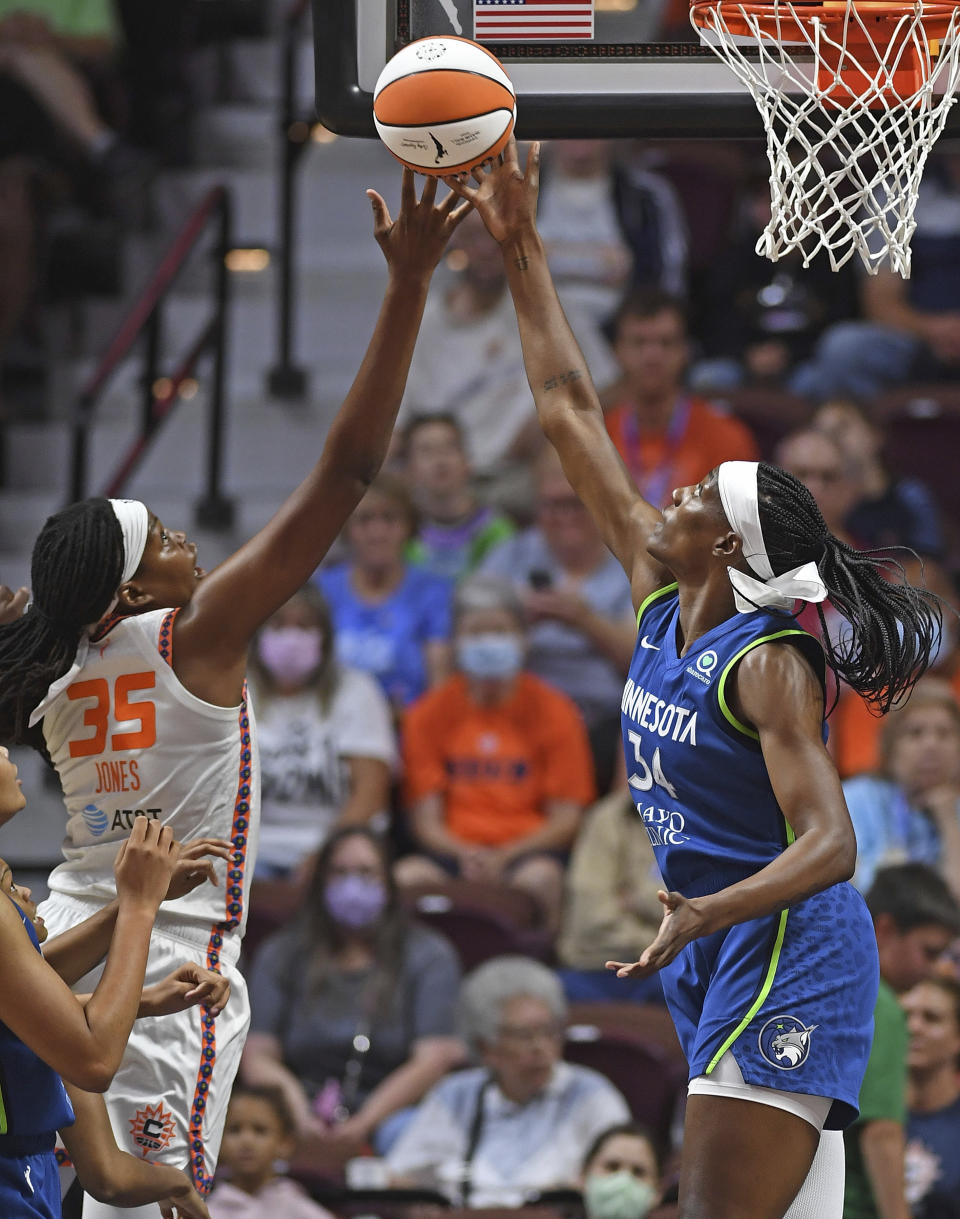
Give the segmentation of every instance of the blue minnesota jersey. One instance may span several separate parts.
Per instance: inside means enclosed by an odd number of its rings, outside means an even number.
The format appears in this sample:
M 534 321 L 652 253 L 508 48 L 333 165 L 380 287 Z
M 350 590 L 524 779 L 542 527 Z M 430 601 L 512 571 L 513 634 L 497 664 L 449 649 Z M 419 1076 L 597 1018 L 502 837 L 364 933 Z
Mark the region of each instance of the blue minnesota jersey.
M 621 703 L 623 739 L 631 796 L 645 824 L 666 885 L 690 897 L 713 892 L 757 871 L 785 849 L 790 833 L 772 790 L 755 731 L 737 722 L 726 702 L 726 688 L 732 669 L 747 652 L 763 642 L 780 639 L 798 645 L 823 674 L 823 653 L 819 643 L 784 616 L 761 612 L 735 615 L 697 639 L 683 658 L 678 653 L 679 604 L 675 584 L 652 594 L 640 609 L 638 637 Z
M 7 1145 L 15 1140 L 27 1140 L 48 1136 L 52 1149 L 55 1133 L 60 1127 L 72 1124 L 74 1120 L 73 1110 L 59 1075 L 43 1061 L 4 1024 L 0 1022 L 0 1155 L 4 1155 Z M 39 953 L 39 943 L 33 926 L 18 908 L 18 912 L 34 945 Z
M 678 648 L 679 604 L 676 584 L 652 593 L 640 608 L 638 637 L 622 699 L 622 729 L 630 794 L 650 838 L 666 887 L 690 898 L 708 895 L 748 877 L 774 860 L 794 840 L 771 786 L 757 732 L 737 719 L 728 702 L 728 684 L 739 661 L 753 648 L 773 642 L 797 646 L 823 678 L 824 658 L 820 644 L 790 618 L 764 611 L 734 615 L 696 640 L 682 658 Z M 840 1128 L 853 1120 L 872 1039 L 872 1014 L 879 982 L 873 926 L 860 895 L 848 884 L 838 884 L 780 912 L 726 928 L 688 944 L 660 976 L 692 1076 L 710 1074 L 726 1051 L 732 1051 L 746 1083 L 835 1099 L 827 1125 Z

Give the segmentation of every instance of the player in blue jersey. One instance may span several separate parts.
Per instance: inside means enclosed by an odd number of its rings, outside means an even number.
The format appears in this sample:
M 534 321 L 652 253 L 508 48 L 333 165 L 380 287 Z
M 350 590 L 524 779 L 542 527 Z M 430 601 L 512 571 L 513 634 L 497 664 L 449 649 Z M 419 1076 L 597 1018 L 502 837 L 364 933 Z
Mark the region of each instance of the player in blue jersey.
M 640 629 L 621 706 L 630 793 L 648 830 L 665 883 L 660 933 L 635 963 L 607 963 L 625 977 L 658 971 L 690 1068 L 680 1192 L 682 1219 L 839 1219 L 843 1195 L 843 1149 L 838 1130 L 853 1120 L 872 1038 L 872 1016 L 879 978 L 870 916 L 849 881 L 857 847 L 835 768 L 826 749 L 824 664 L 882 711 L 907 694 L 927 665 L 941 625 L 938 602 L 924 591 L 885 577 L 881 562 L 830 535 L 808 489 L 785 472 L 762 463 L 726 462 L 696 485 L 678 489 L 663 513 L 640 496 L 609 438 L 591 378 L 559 305 L 535 222 L 540 150 L 535 145 L 522 172 L 514 143 L 488 172 L 451 185 L 474 204 L 502 251 L 520 328 L 526 368 L 543 429 L 561 457 L 565 471 L 631 580 Z M 849 625 L 840 639 L 817 641 L 796 626 L 792 612 L 798 600 L 819 604 L 827 597 Z

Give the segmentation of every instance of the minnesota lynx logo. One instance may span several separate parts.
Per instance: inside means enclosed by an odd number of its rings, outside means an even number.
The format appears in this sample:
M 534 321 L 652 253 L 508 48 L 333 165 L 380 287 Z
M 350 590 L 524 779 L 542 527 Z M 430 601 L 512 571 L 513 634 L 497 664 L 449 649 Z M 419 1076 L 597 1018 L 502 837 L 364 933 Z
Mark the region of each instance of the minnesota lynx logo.
M 793 1070 L 802 1065 L 809 1055 L 811 1034 L 819 1026 L 815 1025 L 807 1027 L 795 1017 L 788 1015 L 779 1015 L 768 1020 L 760 1030 L 758 1041 L 760 1051 L 765 1060 L 773 1066 L 785 1070 Z

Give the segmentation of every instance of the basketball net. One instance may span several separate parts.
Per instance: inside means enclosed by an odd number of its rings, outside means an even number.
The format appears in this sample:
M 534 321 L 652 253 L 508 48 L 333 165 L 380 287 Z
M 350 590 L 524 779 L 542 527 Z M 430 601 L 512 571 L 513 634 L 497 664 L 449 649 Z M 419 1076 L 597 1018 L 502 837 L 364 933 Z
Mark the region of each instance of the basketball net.
M 771 219 L 757 243 L 756 252 L 774 261 L 797 249 L 805 267 L 822 250 L 836 271 L 857 253 L 871 275 L 885 264 L 906 278 L 910 272 L 910 248 L 918 190 L 928 153 L 943 130 L 960 76 L 960 7 L 945 3 L 831 0 L 809 3 L 750 3 L 733 0 L 694 2 L 690 18 L 704 40 L 728 65 L 753 96 L 766 128 L 772 207 Z

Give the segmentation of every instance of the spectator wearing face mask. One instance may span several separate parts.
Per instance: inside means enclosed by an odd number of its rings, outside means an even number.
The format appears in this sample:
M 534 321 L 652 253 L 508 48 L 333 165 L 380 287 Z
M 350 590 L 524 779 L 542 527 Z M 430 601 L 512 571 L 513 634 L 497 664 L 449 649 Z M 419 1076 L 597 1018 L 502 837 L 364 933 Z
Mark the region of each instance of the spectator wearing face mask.
M 610 1127 L 599 1134 L 589 1149 L 584 1160 L 581 1184 L 586 1219 L 644 1219 L 658 1203 L 661 1195 L 661 1171 L 660 1158 L 653 1135 L 634 1121 Z
M 453 874 L 467 879 L 507 883 L 532 892 L 541 905 L 547 929 L 558 929 L 564 866 L 584 809 L 594 797 L 593 769 L 585 726 L 573 701 L 526 671 L 524 614 L 511 584 L 493 576 L 476 575 L 463 582 L 456 593 L 454 639 L 457 674 L 409 708 L 404 727 L 404 762 L 413 837 L 421 853 L 399 861 L 397 875 L 403 884 L 433 883 Z
M 388 808 L 391 776 L 398 756 L 388 702 L 374 679 L 366 673 L 341 665 L 335 657 L 333 625 L 326 601 L 314 586 L 306 586 L 268 620 L 255 638 L 250 657 L 250 681 L 255 700 L 260 748 L 262 794 L 260 836 L 256 878 L 305 881 L 320 846 L 333 830 L 342 826 L 369 824 Z
M 460 1061 L 464 1050 L 453 1029 L 460 973 L 456 954 L 448 942 L 435 932 L 407 920 L 398 901 L 384 844 L 373 832 L 360 826 L 337 830 L 321 848 L 313 877 L 296 921 L 262 943 L 249 977 L 252 1020 L 241 1068 L 242 1078 L 251 1085 L 276 1087 L 282 1092 L 301 1138 L 318 1166 L 335 1170 L 370 1144 L 384 1152 L 403 1124 L 403 1110 L 415 1104 L 444 1073 Z

